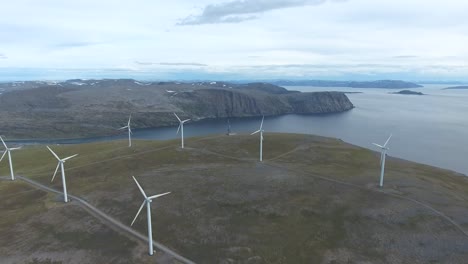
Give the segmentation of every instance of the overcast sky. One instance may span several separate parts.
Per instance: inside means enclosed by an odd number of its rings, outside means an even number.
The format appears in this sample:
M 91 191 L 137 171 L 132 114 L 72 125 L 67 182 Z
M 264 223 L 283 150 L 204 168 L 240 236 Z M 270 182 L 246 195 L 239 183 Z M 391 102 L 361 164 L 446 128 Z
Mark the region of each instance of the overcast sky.
M 265 79 L 276 78 L 341 79 L 370 79 L 397 78 L 411 80 L 468 80 L 468 0 L 230 0 L 226 1 L 204 0 L 134 0 L 130 1 L 108 0 L 28 0 L 2 1 L 0 8 L 0 75 L 12 74 L 22 68 L 29 68 L 28 72 L 71 72 L 79 76 L 81 72 L 105 73 L 114 72 L 118 75 L 145 74 L 160 78 L 176 78 Z

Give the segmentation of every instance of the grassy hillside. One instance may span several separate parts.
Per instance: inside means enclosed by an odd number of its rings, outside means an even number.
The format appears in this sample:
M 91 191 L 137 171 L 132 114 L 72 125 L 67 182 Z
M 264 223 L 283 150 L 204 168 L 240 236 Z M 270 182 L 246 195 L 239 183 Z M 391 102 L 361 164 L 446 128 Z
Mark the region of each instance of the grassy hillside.
M 378 154 L 334 139 L 302 135 L 265 133 L 264 162 L 258 163 L 258 136 L 216 136 L 188 139 L 184 151 L 178 148 L 179 141 L 135 141 L 135 147 L 129 149 L 124 141 L 62 146 L 50 146 L 61 156 L 80 155 L 66 163 L 67 183 L 70 193 L 82 197 L 100 209 L 129 225 L 143 199 L 130 177 L 135 174 L 148 194 L 172 191 L 170 195 L 156 200 L 152 203 L 154 238 L 197 263 L 463 263 L 468 256 L 468 236 L 461 231 L 468 232 L 468 179 L 452 172 L 388 157 L 384 190 L 377 188 L 379 169 Z M 32 261 L 33 255 L 62 261 L 64 255 L 79 252 L 95 262 L 113 257 L 123 263 L 147 261 L 145 245 L 112 231 L 72 204 L 63 205 L 55 196 L 32 190 L 25 183 L 0 181 L 1 194 L 11 198 L 0 199 L 0 237 L 11 237 L 0 244 L 0 255 L 13 259 Z M 14 153 L 16 173 L 62 190 L 60 178 L 49 183 L 57 162 L 44 146 L 33 146 Z M 142 233 L 146 234 L 146 216 L 144 212 L 134 227 Z M 8 175 L 5 162 L 0 167 L 0 175 Z M 37 237 L 47 237 L 46 243 Z M 444 217 L 452 219 L 457 226 Z

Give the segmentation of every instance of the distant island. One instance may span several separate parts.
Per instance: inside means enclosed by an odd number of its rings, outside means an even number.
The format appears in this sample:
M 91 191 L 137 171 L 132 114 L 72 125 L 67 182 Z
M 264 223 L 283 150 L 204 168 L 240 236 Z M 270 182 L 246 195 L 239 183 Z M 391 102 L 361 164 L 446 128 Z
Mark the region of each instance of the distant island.
M 316 80 L 297 80 L 293 81 L 287 80 L 271 81 L 270 83 L 277 85 L 284 86 L 302 86 L 325 87 L 337 87 L 360 88 L 377 88 L 396 89 L 419 88 L 424 86 L 415 83 L 398 80 L 388 80 L 366 81 L 338 81 Z
M 441 90 L 459 90 L 468 89 L 468 86 L 455 86 L 453 87 L 448 87 Z
M 425 94 L 421 92 L 417 92 L 409 90 L 402 90 L 398 92 L 392 92 L 389 94 L 394 94 L 409 95 L 425 95 Z

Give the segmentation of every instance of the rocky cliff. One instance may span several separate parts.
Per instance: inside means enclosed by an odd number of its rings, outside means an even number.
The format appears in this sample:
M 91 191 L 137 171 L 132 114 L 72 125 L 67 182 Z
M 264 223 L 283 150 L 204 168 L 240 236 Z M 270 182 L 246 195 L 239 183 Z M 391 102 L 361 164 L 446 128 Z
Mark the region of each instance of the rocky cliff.
M 180 107 L 185 112 L 196 116 L 212 118 L 229 117 L 240 117 L 266 115 L 275 115 L 296 113 L 307 114 L 317 114 L 342 112 L 353 108 L 352 104 L 344 93 L 336 92 L 293 93 L 277 94 L 271 94 L 267 92 L 263 94 L 241 91 L 217 89 L 202 89 L 190 93 L 186 93 L 177 98 L 174 103 Z
M 262 83 L 240 85 L 213 82 L 207 83 L 181 83 L 167 82 L 163 83 L 139 82 L 132 80 L 71 80 L 66 82 L 48 83 L 38 82 L 36 88 L 31 82 L 25 83 L 27 89 L 17 83 L 13 86 L 2 84 L 6 92 L 0 95 L 0 134 L 8 135 L 9 138 L 64 138 L 93 136 L 114 134 L 117 128 L 125 124 L 129 114 L 132 114 L 133 125 L 135 129 L 173 125 L 177 124 L 172 112 L 177 112 L 181 117 L 196 120 L 209 118 L 265 116 L 296 113 L 309 114 L 338 113 L 352 109 L 353 105 L 344 93 L 336 92 L 325 92 L 305 93 L 290 91 L 278 86 Z

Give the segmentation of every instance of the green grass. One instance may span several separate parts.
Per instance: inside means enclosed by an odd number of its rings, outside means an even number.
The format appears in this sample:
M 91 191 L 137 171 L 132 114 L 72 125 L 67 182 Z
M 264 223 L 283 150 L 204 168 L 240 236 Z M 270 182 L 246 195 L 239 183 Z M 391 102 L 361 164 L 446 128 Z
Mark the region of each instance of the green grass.
M 338 263 L 348 257 L 355 261 L 366 261 L 374 263 L 385 263 L 389 255 L 404 262 L 426 261 L 406 250 L 390 253 L 385 249 L 390 245 L 425 250 L 425 245 L 430 244 L 436 249 L 467 240 L 453 226 L 412 202 L 381 194 L 376 186 L 379 173 L 378 154 L 334 139 L 303 135 L 266 133 L 264 144 L 264 164 L 258 162 L 259 137 L 245 135 L 187 139 L 184 151 L 179 148 L 179 140 L 163 141 L 135 141 L 134 147 L 128 148 L 125 141 L 121 141 L 74 145 L 51 146 L 59 156 L 80 155 L 65 164 L 69 192 L 84 198 L 123 223 L 130 223 L 143 198 L 130 177 L 136 175 L 148 195 L 171 191 L 170 195 L 154 201 L 152 205 L 154 238 L 199 263 L 218 263 L 224 261 L 263 263 Z M 466 179 L 447 171 L 395 159 L 388 157 L 385 191 L 396 193 L 425 203 L 445 213 L 461 224 L 466 223 L 466 210 L 460 212 L 459 208 L 465 208 L 468 201 L 468 184 Z M 44 146 L 33 146 L 14 153 L 16 172 L 61 190 L 60 176 L 51 185 L 50 180 L 57 162 Z M 0 220 L 0 227 L 3 231 L 17 219 L 22 221 L 38 211 L 55 210 L 62 204 L 51 197 L 30 192 L 31 197 L 22 196 L 17 206 L 13 200 L 1 201 L 2 211 L 6 208 L 7 220 Z M 90 250 L 107 241 L 108 233 L 98 229 L 84 232 L 80 230 L 61 232 L 50 239 Z M 12 195 L 27 190 L 28 186 L 0 181 L 0 191 L 8 189 Z M 468 254 L 468 250 L 454 250 L 449 260 L 443 253 L 433 257 L 443 262 L 453 262 Z M 125 238 L 108 236 L 113 242 L 109 252 L 119 249 L 128 242 Z M 144 211 L 134 227 L 146 235 L 146 217 Z M 41 207 L 28 209 L 26 205 L 31 198 L 42 202 Z M 3 163 L 0 167 L 0 175 L 8 175 Z M 352 184 L 348 185 L 325 180 L 324 177 Z M 427 232 L 429 227 L 438 230 L 437 236 Z M 50 229 L 43 232 L 54 234 L 54 230 Z M 24 211 L 14 209 L 26 206 Z M 133 254 L 123 250 L 122 255 Z

